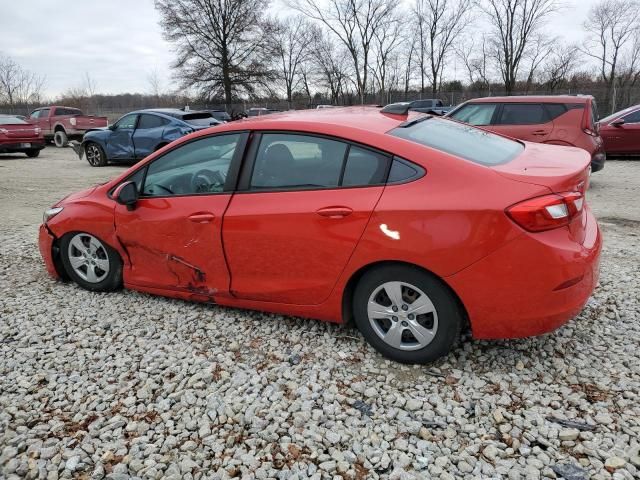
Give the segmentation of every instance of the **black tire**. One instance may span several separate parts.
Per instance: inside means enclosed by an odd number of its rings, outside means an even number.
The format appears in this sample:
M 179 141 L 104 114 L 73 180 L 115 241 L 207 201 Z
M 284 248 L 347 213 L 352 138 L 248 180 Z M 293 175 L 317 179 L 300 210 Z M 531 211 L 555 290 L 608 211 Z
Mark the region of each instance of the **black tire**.
M 36 158 L 38 157 L 40 153 L 40 149 L 32 149 L 25 151 L 25 153 L 29 158 Z
M 93 167 L 102 167 L 107 165 L 107 158 L 105 153 L 101 146 L 96 143 L 89 142 L 84 145 L 85 157 L 90 165 Z
M 122 283 L 122 261 L 119 254 L 105 242 L 96 236 L 82 232 L 72 232 L 63 236 L 60 241 L 60 257 L 65 270 L 70 278 L 84 289 L 92 291 L 112 291 L 121 287 Z M 103 278 L 98 277 L 97 281 L 89 281 L 81 276 L 72 265 L 71 254 L 71 243 L 75 241 L 76 237 L 80 237 L 82 241 L 86 237 L 91 237 L 95 239 L 100 243 L 104 250 L 104 255 L 99 249 L 96 253 L 99 260 L 108 262 L 108 271 Z M 78 250 L 74 244 L 73 251 Z M 92 270 L 95 272 L 101 270 Z M 73 258 L 80 258 L 76 256 Z
M 401 265 L 390 265 L 377 268 L 366 273 L 360 280 L 355 289 L 353 299 L 353 312 L 356 325 L 368 343 L 384 356 L 399 363 L 418 364 L 430 363 L 447 354 L 458 340 L 464 321 L 464 315 L 454 295 L 438 278 L 417 268 Z M 368 306 L 370 297 L 388 282 L 399 282 L 413 286 L 425 293 L 435 309 L 435 316 L 431 313 L 420 318 L 413 316 L 416 322 L 430 322 L 419 325 L 431 325 L 431 331 L 436 333 L 425 347 L 419 348 L 420 343 L 409 328 L 401 327 L 401 346 L 410 345 L 414 339 L 417 350 L 408 350 L 393 347 L 380 337 L 371 323 L 377 323 L 379 331 L 384 331 L 384 322 L 389 325 L 400 324 L 408 326 L 407 322 L 402 321 L 404 313 L 400 311 L 394 322 L 390 319 L 369 321 Z M 405 285 L 402 289 L 402 295 L 416 294 L 411 289 L 407 290 Z M 392 301 L 387 305 L 394 305 Z M 406 302 L 409 307 L 412 303 Z
M 56 147 L 61 148 L 66 147 L 68 144 L 68 138 L 66 132 L 62 130 L 59 130 L 54 133 L 54 143 Z

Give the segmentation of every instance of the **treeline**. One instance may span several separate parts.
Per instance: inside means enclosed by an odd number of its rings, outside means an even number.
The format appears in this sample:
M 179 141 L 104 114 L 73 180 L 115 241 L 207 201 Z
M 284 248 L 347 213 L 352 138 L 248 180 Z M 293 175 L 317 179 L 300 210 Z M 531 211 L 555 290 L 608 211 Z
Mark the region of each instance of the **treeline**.
M 144 94 L 99 95 L 90 74 L 85 75 L 84 85 L 70 89 L 55 101 L 96 113 L 122 112 L 145 107 L 182 106 L 224 108 L 232 114 L 254 105 L 282 109 L 312 107 L 319 104 L 349 105 L 367 103 L 385 104 L 395 101 L 437 97 L 453 104 L 475 96 L 527 94 L 582 93 L 596 96 L 603 114 L 640 101 L 640 0 L 600 0 L 593 5 L 583 25 L 584 39 L 580 44 L 567 44 L 562 38 L 549 36 L 545 25 L 555 16 L 570 13 L 558 0 L 411 0 L 401 3 L 397 0 L 287 0 L 287 17 L 268 17 L 268 0 L 155 0 L 164 37 L 175 46 L 174 85 L 164 89 L 157 72 L 147 72 L 148 92 Z M 52 101 L 42 99 L 43 78 L 21 69 L 13 60 L 0 56 L 0 108 L 16 111 Z

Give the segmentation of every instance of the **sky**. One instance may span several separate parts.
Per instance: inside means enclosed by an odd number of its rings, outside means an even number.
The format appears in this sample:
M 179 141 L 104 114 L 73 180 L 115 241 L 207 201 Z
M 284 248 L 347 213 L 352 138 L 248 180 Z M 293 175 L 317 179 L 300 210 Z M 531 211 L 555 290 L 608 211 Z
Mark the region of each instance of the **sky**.
M 166 88 L 171 85 L 171 63 L 174 57 L 172 46 L 163 39 L 159 22 L 159 16 L 155 10 L 153 0 L 115 0 L 103 1 L 69 0 L 55 2 L 51 0 L 0 0 L 0 53 L 10 56 L 23 67 L 46 77 L 45 95 L 54 97 L 71 88 L 83 87 L 87 72 L 96 86 L 96 91 L 102 93 L 150 93 L 148 76 L 155 71 Z M 582 24 L 590 7 L 597 0 L 567 0 L 563 11 L 552 19 L 546 28 L 548 33 L 570 42 L 580 42 L 583 38 Z M 270 10 L 276 15 L 285 11 L 280 1 L 276 0 Z

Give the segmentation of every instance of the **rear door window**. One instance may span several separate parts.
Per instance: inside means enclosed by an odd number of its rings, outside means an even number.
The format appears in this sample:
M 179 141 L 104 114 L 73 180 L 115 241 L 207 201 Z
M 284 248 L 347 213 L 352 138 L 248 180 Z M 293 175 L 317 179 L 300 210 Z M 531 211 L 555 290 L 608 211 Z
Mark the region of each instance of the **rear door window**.
M 141 114 L 137 129 L 149 129 L 161 127 L 167 124 L 169 120 L 167 120 L 162 117 L 156 115 L 148 114 Z
M 389 159 L 387 156 L 370 150 L 354 146 L 350 146 L 349 151 L 341 185 L 346 187 L 353 186 L 378 185 L 384 183 L 387 174 Z
M 524 150 L 524 146 L 519 142 L 499 136 L 481 129 L 444 119 L 427 117 L 423 120 L 393 129 L 388 133 L 395 136 L 480 164 L 489 166 L 503 164 L 509 162 Z
M 475 104 L 471 103 L 463 106 L 451 114 L 451 117 L 462 122 L 477 126 L 490 125 L 498 104 L 480 103 Z
M 271 189 L 288 189 L 286 190 L 338 187 L 348 145 L 342 142 L 324 138 L 304 135 L 273 133 L 262 136 L 255 161 L 250 186 L 252 190 Z
M 542 104 L 519 104 L 505 103 L 502 107 L 502 111 L 496 124 L 503 125 L 518 125 L 541 124 L 550 121 Z

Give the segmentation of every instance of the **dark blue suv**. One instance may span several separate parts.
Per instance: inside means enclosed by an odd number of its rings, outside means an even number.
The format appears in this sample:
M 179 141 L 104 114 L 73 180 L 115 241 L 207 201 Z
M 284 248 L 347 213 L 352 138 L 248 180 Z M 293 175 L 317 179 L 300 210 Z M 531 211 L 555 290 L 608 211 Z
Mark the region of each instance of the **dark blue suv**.
M 214 118 L 209 112 L 187 111 L 176 109 L 151 109 L 132 112 L 125 115 L 112 125 L 107 128 L 88 131 L 84 136 L 82 143 L 74 146 L 75 151 L 80 157 L 85 156 L 90 165 L 97 167 L 105 165 L 109 162 L 128 162 L 141 160 L 150 154 L 184 135 L 223 123 Z

